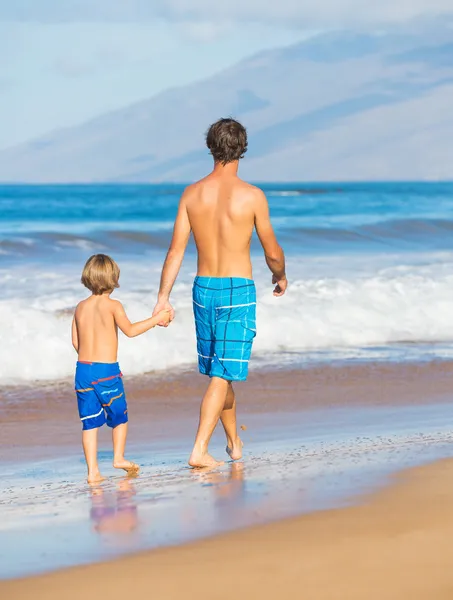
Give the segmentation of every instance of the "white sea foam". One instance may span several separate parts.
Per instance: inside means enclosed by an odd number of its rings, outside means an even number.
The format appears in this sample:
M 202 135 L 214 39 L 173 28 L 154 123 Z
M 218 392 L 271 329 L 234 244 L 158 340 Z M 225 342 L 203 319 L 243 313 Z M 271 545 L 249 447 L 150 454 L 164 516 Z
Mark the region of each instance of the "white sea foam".
M 293 261 L 292 272 L 300 274 L 297 280 L 293 280 L 287 295 L 279 299 L 272 296 L 268 275 L 261 269 L 257 275 L 258 299 L 258 333 L 254 349 L 256 354 L 264 358 L 271 353 L 304 352 L 333 349 L 351 356 L 351 349 L 387 345 L 397 342 L 415 343 L 419 342 L 448 343 L 453 341 L 452 299 L 453 295 L 453 265 L 450 257 L 433 263 L 427 260 L 415 264 L 376 268 L 368 260 L 346 267 L 344 262 L 328 259 L 329 268 L 323 268 L 323 261 Z M 0 273 L 0 285 L 8 286 L 9 291 L 0 302 L 0 380 L 4 383 L 12 383 L 63 378 L 72 375 L 76 356 L 70 344 L 71 310 L 83 294 L 76 276 L 66 271 L 30 272 L 27 277 L 5 271 Z M 186 270 L 180 283 L 175 286 L 174 296 L 177 318 L 168 329 L 157 329 L 135 339 L 121 339 L 119 357 L 123 371 L 130 375 L 196 363 L 196 354 L 190 285 L 193 274 Z M 136 320 L 149 316 L 155 300 L 158 265 L 132 265 L 121 271 L 127 274 L 117 297 L 122 300 L 131 319 Z

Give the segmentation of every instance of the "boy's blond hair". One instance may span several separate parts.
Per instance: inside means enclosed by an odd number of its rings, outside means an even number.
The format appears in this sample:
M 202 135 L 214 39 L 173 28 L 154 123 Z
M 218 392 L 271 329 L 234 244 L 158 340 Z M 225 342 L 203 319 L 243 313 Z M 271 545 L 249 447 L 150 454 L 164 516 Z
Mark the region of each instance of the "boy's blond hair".
M 82 272 L 81 283 L 91 291 L 95 295 L 101 295 L 106 292 L 110 292 L 119 287 L 119 282 L 120 269 L 114 260 L 110 257 L 104 254 L 97 254 L 90 257 L 86 263 Z

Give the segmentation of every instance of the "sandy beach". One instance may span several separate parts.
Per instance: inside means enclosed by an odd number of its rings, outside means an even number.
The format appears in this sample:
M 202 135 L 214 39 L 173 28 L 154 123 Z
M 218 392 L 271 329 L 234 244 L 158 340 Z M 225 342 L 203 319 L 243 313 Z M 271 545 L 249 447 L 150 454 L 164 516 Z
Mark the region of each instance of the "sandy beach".
M 451 456 L 451 362 L 438 361 L 415 364 L 369 363 L 254 372 L 246 386 L 238 386 L 240 423 L 246 425 L 244 461 L 226 464 L 215 472 L 192 472 L 187 466 L 187 450 L 191 442 L 204 380 L 187 371 L 165 381 L 156 374 L 137 378 L 128 387 L 132 417 L 129 454 L 143 466 L 139 479 L 129 480 L 112 469 L 109 430 L 101 434 L 100 463 L 108 481 L 93 490 L 87 486 L 79 441 L 80 434 L 70 380 L 42 386 L 4 389 L 0 412 L 5 431 L 1 441 L 3 479 L 0 485 L 0 542 L 10 549 L 0 567 L 0 596 L 21 599 L 33 595 L 51 599 L 62 590 L 70 599 L 98 589 L 119 598 L 132 586 L 144 598 L 152 588 L 162 598 L 178 598 L 190 588 L 192 598 L 202 577 L 205 598 L 227 598 L 232 588 L 218 584 L 225 579 L 248 597 L 294 597 L 302 587 L 309 598 L 382 598 L 431 597 L 448 582 L 441 566 L 449 559 L 449 531 L 451 495 L 448 484 L 453 468 L 449 461 L 413 469 Z M 225 443 L 219 429 L 213 440 L 213 453 L 223 457 Z M 399 478 L 398 473 L 409 468 L 409 474 Z
M 314 409 L 327 411 L 335 407 L 391 406 L 434 404 L 450 401 L 453 372 L 453 361 L 434 361 L 423 363 L 367 363 L 311 366 L 305 369 L 286 369 L 256 370 L 252 372 L 247 383 L 236 385 L 240 422 L 246 424 L 250 416 Z M 1 457 L 5 460 L 39 459 L 54 456 L 56 451 L 61 454 L 79 448 L 80 432 L 72 380 L 64 380 L 36 386 L 6 387 L 0 391 L 0 418 L 2 422 Z M 124 377 L 128 397 L 130 418 L 132 423 L 129 437 L 130 443 L 165 440 L 193 431 L 197 421 L 199 402 L 206 387 L 206 380 L 192 370 L 170 377 L 157 374 L 137 377 Z
M 363 501 L 362 506 L 319 513 L 229 534 L 185 546 L 145 553 L 112 562 L 73 569 L 20 581 L 0 582 L 0 593 L 2 597 L 20 600 L 33 597 L 54 600 L 63 596 L 70 600 L 100 594 L 117 600 L 132 594 L 138 599 L 154 596 L 168 600 L 187 598 L 226 600 L 235 595 L 248 598 L 306 598 L 312 600 L 397 600 L 434 598 L 438 600 L 450 600 L 453 593 L 452 553 L 453 549 L 453 462 L 449 460 L 413 470 L 398 477 L 393 486 Z

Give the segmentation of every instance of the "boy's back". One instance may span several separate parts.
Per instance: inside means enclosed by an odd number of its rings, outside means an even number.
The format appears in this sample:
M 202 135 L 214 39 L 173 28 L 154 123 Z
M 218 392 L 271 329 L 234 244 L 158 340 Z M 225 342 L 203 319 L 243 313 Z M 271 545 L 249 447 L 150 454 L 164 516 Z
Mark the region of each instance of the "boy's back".
M 94 295 L 79 303 L 75 312 L 75 325 L 77 329 L 78 341 L 78 349 L 79 361 L 112 363 L 117 361 L 118 337 L 117 328 L 114 317 L 114 312 L 119 303 L 104 295 Z

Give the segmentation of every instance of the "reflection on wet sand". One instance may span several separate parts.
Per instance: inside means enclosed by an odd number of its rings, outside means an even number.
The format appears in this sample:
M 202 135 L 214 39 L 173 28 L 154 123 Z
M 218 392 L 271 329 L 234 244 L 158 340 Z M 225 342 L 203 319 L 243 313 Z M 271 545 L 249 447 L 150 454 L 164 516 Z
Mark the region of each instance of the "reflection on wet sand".
M 93 525 L 93 529 L 100 534 L 107 533 L 129 533 L 135 530 L 138 525 L 138 509 L 135 500 L 136 491 L 133 482 L 128 478 L 124 478 L 119 481 L 115 491 L 105 490 L 101 485 L 93 486 L 90 491 L 91 493 L 91 501 L 90 518 Z
M 451 455 L 451 405 L 442 404 L 412 407 L 377 407 L 334 409 L 293 415 L 290 422 L 280 415 L 275 415 L 267 428 L 262 423 L 260 436 L 250 427 L 243 461 L 228 463 L 215 470 L 191 470 L 186 465 L 184 447 L 153 446 L 135 447 L 134 456 L 143 467 L 140 476 L 133 480 L 105 470 L 106 481 L 90 489 L 83 482 L 85 471 L 84 461 L 73 460 L 70 466 L 66 457 L 31 465 L 11 467 L 0 482 L 0 538 L 9 551 L 0 565 L 0 577 L 21 576 L 78 564 L 85 564 L 147 549 L 186 543 L 193 540 L 314 510 L 344 505 L 353 496 L 367 491 L 401 468 Z M 100 453 L 101 463 L 111 465 L 110 453 Z
M 197 480 L 202 484 L 206 486 L 213 486 L 214 494 L 216 499 L 221 501 L 222 499 L 231 501 L 244 495 L 244 476 L 245 466 L 243 462 L 234 462 L 230 464 L 228 471 L 220 471 L 217 469 L 192 470 L 192 477 Z

